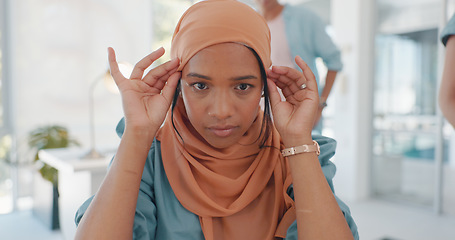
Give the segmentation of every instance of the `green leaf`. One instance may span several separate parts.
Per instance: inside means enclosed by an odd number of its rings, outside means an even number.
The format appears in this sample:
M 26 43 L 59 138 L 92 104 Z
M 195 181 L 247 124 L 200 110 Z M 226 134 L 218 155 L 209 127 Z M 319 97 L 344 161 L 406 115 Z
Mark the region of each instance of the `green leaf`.
M 69 136 L 67 128 L 59 125 L 50 125 L 37 128 L 29 133 L 28 143 L 31 148 L 36 149 L 35 161 L 39 160 L 38 151 L 42 149 L 61 148 L 65 148 L 71 146 L 80 146 L 79 142 Z M 42 176 L 47 180 L 51 181 L 54 185 L 57 184 L 58 178 L 58 170 L 46 164 L 44 166 L 39 170 Z

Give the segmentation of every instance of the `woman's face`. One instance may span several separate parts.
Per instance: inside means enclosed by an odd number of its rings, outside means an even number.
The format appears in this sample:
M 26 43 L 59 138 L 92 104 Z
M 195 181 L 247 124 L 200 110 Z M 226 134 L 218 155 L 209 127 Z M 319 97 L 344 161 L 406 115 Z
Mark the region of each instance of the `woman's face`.
M 259 65 L 253 53 L 245 46 L 235 43 L 223 43 L 208 47 L 200 51 L 190 59 L 182 71 L 181 87 L 183 100 L 189 120 L 193 126 L 204 139 L 215 148 L 225 148 L 237 143 L 253 123 L 257 116 L 263 85 Z

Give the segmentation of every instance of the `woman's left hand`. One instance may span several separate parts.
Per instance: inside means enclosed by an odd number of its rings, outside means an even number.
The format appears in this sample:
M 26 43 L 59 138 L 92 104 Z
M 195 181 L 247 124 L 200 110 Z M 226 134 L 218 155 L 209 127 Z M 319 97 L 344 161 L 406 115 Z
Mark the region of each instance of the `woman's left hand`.
M 282 138 L 286 146 L 294 146 L 303 144 L 311 139 L 311 133 L 317 113 L 319 101 L 318 89 L 314 75 L 306 63 L 298 56 L 295 59 L 298 66 L 302 69 L 303 73 L 295 69 L 287 67 L 279 67 L 275 66 L 267 72 L 268 82 L 268 87 L 270 95 L 270 102 L 274 123 Z M 277 86 L 281 89 L 286 101 L 282 101 Z

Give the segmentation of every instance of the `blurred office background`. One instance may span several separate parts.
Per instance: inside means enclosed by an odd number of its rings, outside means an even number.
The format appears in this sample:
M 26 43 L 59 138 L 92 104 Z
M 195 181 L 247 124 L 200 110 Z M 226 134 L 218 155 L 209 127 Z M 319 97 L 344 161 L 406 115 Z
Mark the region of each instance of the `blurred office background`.
M 0 0 L 0 96 L 0 239 L 72 239 L 74 211 L 84 199 L 95 191 L 104 173 L 105 166 L 119 141 L 114 129 L 122 114 L 120 96 L 109 90 L 103 79 L 108 68 L 106 47 L 111 46 L 117 51 L 117 60 L 133 64 L 151 51 L 161 46 L 168 50 L 173 29 L 182 12 L 195 1 L 185 0 Z M 323 134 L 338 140 L 337 152 L 333 160 L 338 168 L 334 182 L 337 195 L 347 202 L 358 225 L 361 239 L 369 240 L 392 239 L 408 240 L 433 239 L 455 239 L 455 131 L 443 118 L 436 104 L 444 57 L 444 50 L 438 35 L 447 20 L 455 11 L 455 0 L 287 0 L 289 4 L 302 3 L 318 13 L 328 24 L 327 30 L 341 49 L 344 68 L 338 75 L 326 110 Z M 44 161 L 34 161 L 36 148 L 29 146 L 30 132 L 56 125 L 64 127 L 72 138 L 80 144 L 54 151 L 50 150 L 41 156 L 48 163 L 59 169 L 59 213 L 52 212 L 53 186 L 42 179 L 38 169 L 42 167 Z M 104 158 L 82 159 L 92 146 L 104 154 Z M 57 214 L 59 218 L 58 226 L 53 225 L 51 217 Z M 244 0 L 249 4 L 254 7 L 254 0 Z

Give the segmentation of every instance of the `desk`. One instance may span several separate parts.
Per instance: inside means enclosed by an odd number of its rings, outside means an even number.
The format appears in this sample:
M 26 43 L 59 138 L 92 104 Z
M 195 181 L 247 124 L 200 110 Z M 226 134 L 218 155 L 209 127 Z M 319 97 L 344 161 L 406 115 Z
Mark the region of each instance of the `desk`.
M 81 148 L 63 148 L 61 149 L 47 149 L 39 151 L 39 159 L 58 170 L 59 206 L 59 214 L 61 231 L 65 239 L 74 239 L 76 228 L 74 221 L 75 214 L 80 205 L 87 199 L 96 193 L 105 176 L 109 163 L 115 153 L 105 153 L 105 157 L 97 159 L 81 159 L 89 151 Z

